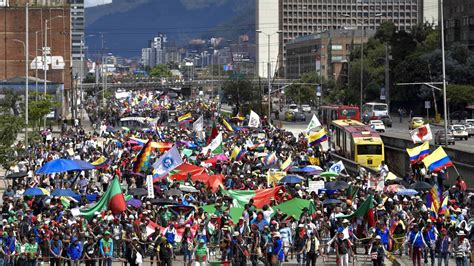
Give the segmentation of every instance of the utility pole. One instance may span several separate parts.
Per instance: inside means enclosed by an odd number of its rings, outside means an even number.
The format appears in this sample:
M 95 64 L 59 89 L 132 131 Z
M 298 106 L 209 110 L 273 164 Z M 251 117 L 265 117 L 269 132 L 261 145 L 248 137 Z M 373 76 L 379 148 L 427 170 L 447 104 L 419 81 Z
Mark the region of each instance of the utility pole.
M 390 83 L 389 85 L 390 76 L 389 78 L 390 72 L 390 64 L 389 51 L 389 47 L 387 43 L 385 43 L 385 92 L 386 102 L 388 107 L 388 111 L 390 114 Z
M 29 119 L 28 115 L 29 109 L 29 3 L 26 3 L 25 8 L 25 21 L 26 25 L 25 42 L 25 72 L 26 76 L 25 89 L 25 148 L 27 151 L 28 147 L 28 133 Z
M 443 4 L 443 0 L 440 0 L 440 5 L 441 25 L 440 29 L 441 31 L 441 39 L 442 61 L 442 66 L 443 82 L 443 93 L 444 115 L 444 119 L 445 141 L 445 147 L 449 146 L 448 145 L 448 113 L 447 108 L 448 110 L 447 98 L 446 91 L 447 93 L 446 82 L 446 70 L 445 53 L 445 49 L 444 28 L 444 15 Z

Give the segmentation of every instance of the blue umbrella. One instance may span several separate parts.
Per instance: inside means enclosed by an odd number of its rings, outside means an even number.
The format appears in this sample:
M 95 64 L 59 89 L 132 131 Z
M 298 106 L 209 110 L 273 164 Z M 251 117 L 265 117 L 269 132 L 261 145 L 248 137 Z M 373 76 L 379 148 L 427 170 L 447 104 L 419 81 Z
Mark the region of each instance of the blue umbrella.
M 49 162 L 44 165 L 39 169 L 36 172 L 36 174 L 43 174 L 60 173 L 69 171 L 88 170 L 92 170 L 96 167 L 88 162 L 79 160 L 60 159 L 56 159 Z
M 418 194 L 418 191 L 417 191 L 413 189 L 400 189 L 397 193 L 398 195 L 407 196 L 413 196 Z
M 136 208 L 138 208 L 142 206 L 142 201 L 141 201 L 138 199 L 132 199 L 128 201 L 127 200 L 127 205 L 132 206 Z
M 304 182 L 304 178 L 300 176 L 296 175 L 288 175 L 284 177 L 278 182 L 283 183 L 294 184 Z
M 56 197 L 64 196 L 67 197 L 75 197 L 78 195 L 71 190 L 69 189 L 56 189 L 51 192 L 51 196 Z
M 300 169 L 301 172 L 308 173 L 312 173 L 316 172 L 319 173 L 323 172 L 323 169 L 321 167 L 314 165 L 310 165 L 306 166 Z
M 49 191 L 43 188 L 34 187 L 26 190 L 25 191 L 23 194 L 25 196 L 47 196 L 49 195 Z

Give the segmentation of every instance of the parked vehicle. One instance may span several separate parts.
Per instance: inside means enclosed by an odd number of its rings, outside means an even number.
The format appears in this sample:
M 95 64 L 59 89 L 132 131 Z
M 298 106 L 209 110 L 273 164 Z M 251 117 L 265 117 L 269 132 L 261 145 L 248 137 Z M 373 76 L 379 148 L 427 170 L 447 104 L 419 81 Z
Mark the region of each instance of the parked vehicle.
M 385 132 L 385 126 L 383 122 L 384 121 L 378 120 L 370 120 L 369 122 L 369 126 L 373 129 L 378 132 Z
M 311 112 L 311 107 L 310 106 L 305 104 L 306 105 L 302 105 L 301 107 L 303 112 L 309 112 L 307 113 Z
M 465 126 L 460 124 L 454 124 L 456 125 L 451 125 L 449 129 L 450 129 L 452 133 L 454 138 L 468 140 L 469 135 L 467 130 Z
M 417 128 L 423 125 L 424 125 L 424 119 L 421 117 L 412 117 L 412 118 L 409 125 L 409 130 L 412 130 Z
M 445 144 L 446 140 L 446 135 L 444 130 L 438 130 L 437 132 L 436 130 L 434 141 L 435 145 L 441 145 Z M 455 145 L 455 139 L 451 132 L 448 131 L 448 136 L 447 140 L 449 146 L 449 144 Z
M 383 121 L 384 125 L 389 128 L 393 127 L 392 126 L 392 120 L 390 116 L 388 115 L 384 115 L 386 116 L 382 116 L 381 115 L 380 120 Z
M 294 112 L 298 112 L 299 110 L 297 105 L 295 104 L 290 104 L 288 107 L 289 110 Z
M 466 119 L 465 121 L 465 125 L 469 135 L 469 137 L 473 135 L 474 135 L 474 119 Z
M 295 112 L 293 117 L 293 121 L 306 121 L 306 116 L 304 112 Z

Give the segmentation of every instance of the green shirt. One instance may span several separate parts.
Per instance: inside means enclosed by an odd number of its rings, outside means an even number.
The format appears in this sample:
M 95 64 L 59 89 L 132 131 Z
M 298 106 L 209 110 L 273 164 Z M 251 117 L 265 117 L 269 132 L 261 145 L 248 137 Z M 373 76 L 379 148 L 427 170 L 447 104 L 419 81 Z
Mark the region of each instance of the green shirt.
M 203 262 L 207 260 L 207 246 L 205 245 L 199 245 L 196 247 L 195 256 L 195 260 L 198 262 Z
M 26 243 L 25 248 L 25 252 L 31 257 L 29 258 L 33 258 L 37 255 L 38 251 L 38 244 L 35 242 L 34 244 L 30 243 Z

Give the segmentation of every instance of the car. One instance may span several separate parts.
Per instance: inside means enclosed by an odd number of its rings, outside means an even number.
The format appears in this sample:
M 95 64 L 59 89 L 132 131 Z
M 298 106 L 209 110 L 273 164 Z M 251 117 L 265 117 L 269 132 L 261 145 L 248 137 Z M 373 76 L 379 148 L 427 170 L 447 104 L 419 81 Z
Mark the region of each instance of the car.
M 444 130 L 438 130 L 435 134 L 434 141 L 435 145 L 441 145 L 445 144 L 446 140 L 446 135 Z M 455 145 L 455 139 L 451 132 L 449 130 L 448 132 L 448 136 L 447 140 L 449 146 L 449 144 Z
M 466 118 L 464 126 L 465 125 L 469 135 L 470 136 L 474 135 L 474 119 L 467 119 Z
M 455 138 L 460 139 L 468 140 L 469 135 L 467 130 L 465 126 L 460 124 L 453 124 L 455 125 L 451 125 L 450 128 L 449 128 Z
M 385 126 L 382 120 L 370 120 L 369 123 L 370 127 L 376 131 L 379 132 L 385 132 Z
M 423 125 L 424 125 L 424 119 L 421 117 L 412 117 L 412 118 L 409 125 L 409 130 L 412 130 L 417 128 Z
M 292 121 L 306 121 L 306 116 L 304 112 L 294 112 L 293 118 L 294 120 Z
M 381 116 L 380 119 L 382 122 L 383 120 L 384 125 L 389 128 L 393 127 L 392 126 L 392 120 L 390 116 L 388 115 L 383 115 L 385 116 Z
M 298 105 L 295 104 L 291 104 L 288 106 L 288 110 L 295 112 L 296 112 L 300 111 L 298 109 Z
M 307 113 L 311 112 L 311 107 L 310 106 L 305 104 L 306 105 L 302 105 L 301 107 L 303 112 L 309 112 Z

